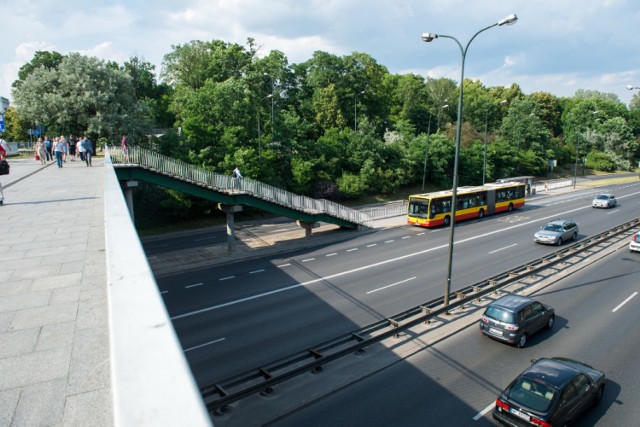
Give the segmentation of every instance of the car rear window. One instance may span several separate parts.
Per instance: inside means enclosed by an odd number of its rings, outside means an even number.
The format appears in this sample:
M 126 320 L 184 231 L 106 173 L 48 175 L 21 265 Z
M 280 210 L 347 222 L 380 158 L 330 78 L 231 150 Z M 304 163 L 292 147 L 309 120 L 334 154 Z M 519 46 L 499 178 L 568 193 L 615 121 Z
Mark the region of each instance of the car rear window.
M 509 399 L 525 407 L 538 412 L 544 412 L 548 411 L 554 399 L 556 393 L 555 389 L 543 383 L 527 378 L 521 377 L 511 387 L 508 392 Z
M 485 312 L 485 315 L 495 320 L 506 323 L 513 324 L 515 323 L 515 314 L 512 312 L 500 307 L 490 305 Z

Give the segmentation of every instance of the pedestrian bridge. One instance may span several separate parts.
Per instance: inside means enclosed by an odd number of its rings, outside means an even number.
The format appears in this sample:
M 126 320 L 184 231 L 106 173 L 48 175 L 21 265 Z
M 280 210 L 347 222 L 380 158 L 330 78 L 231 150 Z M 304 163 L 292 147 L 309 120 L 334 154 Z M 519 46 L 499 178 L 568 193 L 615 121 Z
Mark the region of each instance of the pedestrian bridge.
M 119 180 L 127 182 L 141 180 L 215 202 L 227 214 L 237 212 L 239 206 L 245 205 L 297 220 L 309 235 L 313 224 L 321 221 L 352 229 L 371 227 L 371 217 L 360 211 L 323 199 L 316 199 L 292 193 L 250 178 L 237 179 L 186 163 L 143 148 L 136 147 L 129 150 L 128 162 L 119 148 L 112 147 L 107 149 Z M 127 197 L 130 210 L 132 209 L 132 198 Z M 125 195 L 129 187 L 124 185 Z

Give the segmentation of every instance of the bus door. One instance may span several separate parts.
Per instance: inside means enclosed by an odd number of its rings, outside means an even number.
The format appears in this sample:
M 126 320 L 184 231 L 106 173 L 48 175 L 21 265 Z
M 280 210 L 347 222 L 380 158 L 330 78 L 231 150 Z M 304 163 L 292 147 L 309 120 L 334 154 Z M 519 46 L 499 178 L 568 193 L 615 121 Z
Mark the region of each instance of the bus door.
M 492 216 L 495 212 L 496 198 L 496 193 L 495 189 L 487 189 L 487 214 Z

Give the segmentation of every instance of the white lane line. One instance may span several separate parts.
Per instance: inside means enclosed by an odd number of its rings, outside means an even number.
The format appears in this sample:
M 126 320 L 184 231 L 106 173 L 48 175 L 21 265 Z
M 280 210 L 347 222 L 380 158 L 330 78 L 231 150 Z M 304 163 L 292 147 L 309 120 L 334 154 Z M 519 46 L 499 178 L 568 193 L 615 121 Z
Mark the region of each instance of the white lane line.
M 190 285 L 185 286 L 185 289 L 193 288 L 194 287 L 202 286 L 205 284 L 201 282 L 199 283 L 198 283 Z
M 377 244 L 370 244 L 366 246 L 368 248 L 377 246 Z
M 351 248 L 353 249 L 348 249 L 347 252 L 357 251 L 359 249 L 357 248 Z
M 328 257 L 335 256 L 338 254 L 336 253 L 331 253 L 324 256 Z
M 306 262 L 314 261 L 316 259 L 314 258 L 310 258 L 306 259 L 303 259 L 302 261 L 303 263 Z
M 425 232 L 420 232 L 422 233 L 418 233 L 417 236 L 425 235 L 427 233 Z
M 160 293 L 162 294 L 166 294 L 170 291 L 164 290 L 166 291 L 161 291 Z
M 628 302 L 638 294 L 638 292 L 635 292 L 613 309 L 612 312 L 614 313 Z
M 215 239 L 218 237 L 216 236 L 210 236 L 212 237 L 207 237 L 195 239 L 192 241 L 201 241 Z
M 227 338 L 220 338 L 206 343 L 185 349 L 184 352 L 186 352 L 201 348 L 206 346 L 220 342 L 225 340 Z
M 228 277 L 219 278 L 219 281 L 224 281 L 229 280 L 235 278 L 235 276 L 226 276 Z
M 265 269 L 260 269 L 258 270 L 250 271 L 249 274 L 255 274 L 260 273 L 265 271 Z
M 284 267 L 291 266 L 291 264 L 289 263 L 285 263 L 287 264 L 278 265 L 278 268 L 282 268 Z
M 473 420 L 476 421 L 483 417 L 490 411 L 495 407 L 495 400 L 493 403 L 488 406 L 480 412 L 473 417 Z
M 393 240 L 388 240 L 383 243 L 387 244 L 385 243 L 391 243 L 395 241 Z
M 493 254 L 497 252 L 511 248 L 517 246 L 517 244 L 513 244 L 508 246 L 489 252 L 489 254 Z
M 354 273 L 407 259 L 449 247 L 448 243 L 442 245 L 407 254 L 368 265 L 363 266 L 331 275 L 318 278 L 305 282 L 299 283 L 270 291 L 254 295 L 225 303 L 212 306 L 175 316 L 170 319 L 174 320 L 189 317 L 211 311 L 220 309 L 291 290 Z M 473 236 L 469 238 L 453 242 L 456 244 L 466 243 L 478 239 L 535 223 L 539 223 L 548 219 L 561 217 L 570 213 L 584 209 L 592 209 L 591 205 L 588 205 L 561 213 L 554 214 L 542 218 L 521 223 L 483 234 Z M 230 276 L 231 279 L 236 276 Z
M 617 209 L 612 211 L 611 211 L 606 214 L 608 215 L 613 214 L 618 212 L 621 210 Z
M 402 239 L 408 239 L 412 236 L 403 236 Z
M 379 288 L 372 290 L 366 293 L 367 295 L 396 286 L 410 281 L 416 279 L 416 277 L 412 277 L 399 282 L 398 282 Z

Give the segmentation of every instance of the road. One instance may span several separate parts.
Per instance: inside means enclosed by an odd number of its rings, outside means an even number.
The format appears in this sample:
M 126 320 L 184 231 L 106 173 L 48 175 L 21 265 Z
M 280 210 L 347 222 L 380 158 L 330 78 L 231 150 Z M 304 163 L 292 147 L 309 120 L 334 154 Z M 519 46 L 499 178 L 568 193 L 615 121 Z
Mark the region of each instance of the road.
M 158 279 L 158 284 L 199 385 L 206 385 L 322 342 L 442 295 L 446 276 L 448 228 L 429 230 L 412 227 L 400 227 L 364 235 L 353 240 L 293 253 L 219 266 Z M 595 190 L 578 192 L 528 203 L 525 209 L 476 221 L 462 222 L 456 229 L 456 243 L 454 257 L 453 290 L 458 289 L 554 251 L 556 248 L 532 244 L 532 235 L 546 220 L 569 216 L 579 221 L 582 236 L 588 236 L 637 217 L 640 204 L 640 184 L 627 184 L 613 187 L 619 199 L 619 207 L 608 210 L 592 209 L 590 205 Z
M 492 340 L 480 334 L 476 323 L 459 333 L 381 371 L 311 404 L 270 424 L 274 426 L 300 426 L 366 425 L 371 426 L 412 425 L 443 426 L 492 425 L 490 411 L 499 392 L 535 358 L 555 356 L 571 357 L 588 363 L 604 371 L 608 378 L 602 402 L 578 421 L 578 426 L 637 426 L 640 413 L 637 403 L 640 399 L 640 371 L 637 367 L 637 349 L 640 342 L 640 331 L 637 327 L 640 317 L 640 255 L 629 253 L 626 247 L 563 280 L 538 292 L 534 297 L 556 308 L 557 317 L 554 329 L 535 335 L 524 349 L 518 349 Z M 221 421 L 218 425 L 234 425 L 232 417 Z M 256 424 L 264 422 L 255 414 Z

